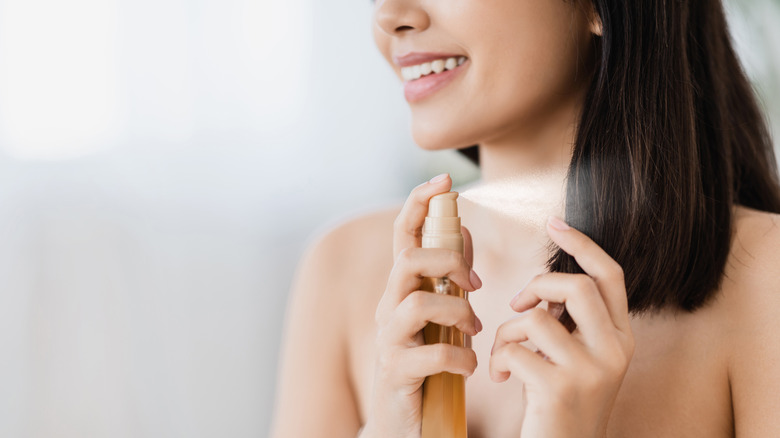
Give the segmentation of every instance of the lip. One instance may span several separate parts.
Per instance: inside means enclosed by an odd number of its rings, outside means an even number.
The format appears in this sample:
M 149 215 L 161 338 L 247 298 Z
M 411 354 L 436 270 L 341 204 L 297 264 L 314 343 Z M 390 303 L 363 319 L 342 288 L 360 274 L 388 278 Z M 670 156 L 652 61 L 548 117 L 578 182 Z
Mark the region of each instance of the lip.
M 393 56 L 394 63 L 400 67 L 406 67 L 440 59 L 446 59 L 452 57 L 457 58 L 466 56 L 462 54 L 427 52 L 411 52 L 401 56 Z
M 447 70 L 437 74 L 432 74 L 420 78 L 416 80 L 408 81 L 404 82 L 404 95 L 407 102 L 411 103 L 419 101 L 433 94 L 446 86 L 458 77 L 465 67 L 470 64 L 470 59 L 467 58 L 462 64 L 451 70 Z

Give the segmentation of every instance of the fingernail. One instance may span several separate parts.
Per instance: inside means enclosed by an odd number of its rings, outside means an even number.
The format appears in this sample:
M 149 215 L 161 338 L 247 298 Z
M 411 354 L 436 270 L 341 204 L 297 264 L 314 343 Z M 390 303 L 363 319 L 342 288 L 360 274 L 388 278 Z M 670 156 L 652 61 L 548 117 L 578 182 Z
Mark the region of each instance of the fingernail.
M 480 319 L 475 315 L 475 326 L 477 333 L 481 332 L 483 328 L 483 326 Z
M 478 289 L 482 287 L 482 282 L 481 280 L 474 270 L 470 270 L 470 281 L 472 285 L 476 289 Z
M 448 173 L 444 173 L 434 177 L 429 180 L 429 183 L 434 184 L 443 181 L 448 175 Z
M 548 219 L 548 224 L 552 227 L 556 229 L 561 231 L 565 231 L 570 229 L 570 226 L 564 222 L 564 221 L 559 218 L 555 216 L 549 216 Z

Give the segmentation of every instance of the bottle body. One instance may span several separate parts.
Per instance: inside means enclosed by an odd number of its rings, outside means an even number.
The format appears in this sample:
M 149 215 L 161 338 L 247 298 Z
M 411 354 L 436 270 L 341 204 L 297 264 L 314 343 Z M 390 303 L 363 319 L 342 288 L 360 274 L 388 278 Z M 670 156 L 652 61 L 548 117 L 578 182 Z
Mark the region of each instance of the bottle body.
M 426 378 L 423 384 L 422 429 L 422 438 L 467 438 L 465 391 L 465 376 L 444 372 Z M 464 253 L 464 243 L 457 211 L 457 192 L 448 192 L 432 197 L 429 203 L 429 212 L 423 228 L 422 248 L 444 248 Z M 462 347 L 467 345 L 466 335 L 456 328 L 430 323 L 423 330 L 425 344 L 445 343 Z M 448 278 L 433 278 L 425 277 L 419 289 L 431 292 L 458 296 L 468 300 L 468 293 Z
M 445 372 L 426 377 L 423 386 L 422 431 L 422 438 L 466 438 L 465 378 L 461 375 Z M 466 345 L 466 335 L 456 328 L 430 323 L 423 330 L 425 344 L 444 343 L 462 347 Z M 448 278 L 423 278 L 421 290 L 437 293 L 444 293 L 467 298 L 467 293 Z

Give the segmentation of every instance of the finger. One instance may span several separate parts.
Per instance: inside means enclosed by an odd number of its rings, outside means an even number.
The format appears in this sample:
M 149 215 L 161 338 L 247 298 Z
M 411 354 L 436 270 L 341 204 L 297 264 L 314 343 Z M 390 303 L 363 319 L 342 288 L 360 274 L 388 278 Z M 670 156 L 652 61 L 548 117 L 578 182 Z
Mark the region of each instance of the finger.
M 598 346 L 600 340 L 604 339 L 614 332 L 615 328 L 607 309 L 603 298 L 594 280 L 586 274 L 547 273 L 533 278 L 524 289 L 509 303 L 513 310 L 520 312 L 532 308 L 543 300 L 553 303 L 563 303 L 590 347 Z
M 507 344 L 524 342 L 529 340 L 555 363 L 567 366 L 581 362 L 588 357 L 581 344 L 566 330 L 564 326 L 544 309 L 536 307 L 502 324 L 497 331 L 492 351 L 496 351 L 502 348 Z
M 472 375 L 477 365 L 476 355 L 472 349 L 443 343 L 424 345 L 412 348 L 396 349 L 392 363 L 386 365 L 390 374 L 401 384 L 414 384 L 424 377 L 444 372 L 467 376 Z
M 463 236 L 464 240 L 464 257 L 469 265 L 473 267 L 473 244 L 472 237 L 469 230 L 465 226 L 461 226 L 461 232 Z
M 428 211 L 428 203 L 431 197 L 440 193 L 444 193 L 450 190 L 452 182 L 448 174 L 442 174 L 425 183 L 421 184 L 414 188 L 406 201 L 399 214 L 394 221 L 393 248 L 394 260 L 406 248 L 421 246 L 421 241 L 422 227 Z
M 396 309 L 382 334 L 382 342 L 408 346 L 417 345 L 419 341 L 418 333 L 430 322 L 449 327 L 453 327 L 470 336 L 476 335 L 481 328 L 473 311 L 467 300 L 460 297 L 433 293 L 425 291 L 415 291 L 408 296 Z
M 490 358 L 489 369 L 490 378 L 495 382 L 501 382 L 505 381 L 512 375 L 527 383 L 534 382 L 540 383 L 552 381 L 553 365 L 545 360 L 537 354 L 517 343 L 510 343 L 494 351 Z
M 598 245 L 582 232 L 570 227 L 559 218 L 551 216 L 548 220 L 547 231 L 552 240 L 564 251 L 573 256 L 581 268 L 594 279 L 603 298 L 614 325 L 620 330 L 625 332 L 630 330 L 627 299 L 624 277 L 622 267 Z
M 456 251 L 440 248 L 406 248 L 399 256 L 390 274 L 387 284 L 387 288 L 381 300 L 377 309 L 378 322 L 381 322 L 383 317 L 387 317 L 411 292 L 420 289 L 423 277 L 438 278 L 447 277 L 458 286 L 467 291 L 476 291 L 476 285 L 472 284 L 472 270 L 461 253 Z

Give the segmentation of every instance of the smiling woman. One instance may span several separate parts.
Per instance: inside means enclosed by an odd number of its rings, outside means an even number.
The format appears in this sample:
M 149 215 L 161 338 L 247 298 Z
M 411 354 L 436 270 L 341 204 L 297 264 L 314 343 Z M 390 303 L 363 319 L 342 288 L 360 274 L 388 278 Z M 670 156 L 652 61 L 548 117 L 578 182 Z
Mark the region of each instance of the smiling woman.
M 754 437 L 780 435 L 780 419 L 764 413 L 779 410 L 780 375 L 768 365 L 780 361 L 780 290 L 775 281 L 780 275 L 780 186 L 772 144 L 756 98 L 734 52 L 720 1 L 647 0 L 639 4 L 615 0 L 515 0 L 442 2 L 407 0 L 385 0 L 375 3 L 373 35 L 377 48 L 402 82 L 412 116 L 412 137 L 426 150 L 467 148 L 483 175 L 460 205 L 465 243 L 464 255 L 419 246 L 429 198 L 453 188 L 446 174 L 415 187 L 404 205 L 341 224 L 320 238 L 302 260 L 293 289 L 279 392 L 275 436 L 421 436 L 422 384 L 426 376 L 446 372 L 468 376 L 466 394 L 469 437 Z M 507 181 L 519 188 L 538 187 L 539 196 L 522 197 L 523 221 L 485 208 L 478 196 Z M 429 322 L 456 327 L 474 336 L 471 346 L 424 345 L 419 330 Z M 473 295 L 468 302 L 420 293 L 422 277 L 446 276 Z M 328 326 L 328 336 L 313 341 L 310 333 Z M 306 412 L 307 422 L 298 421 L 298 412 Z

